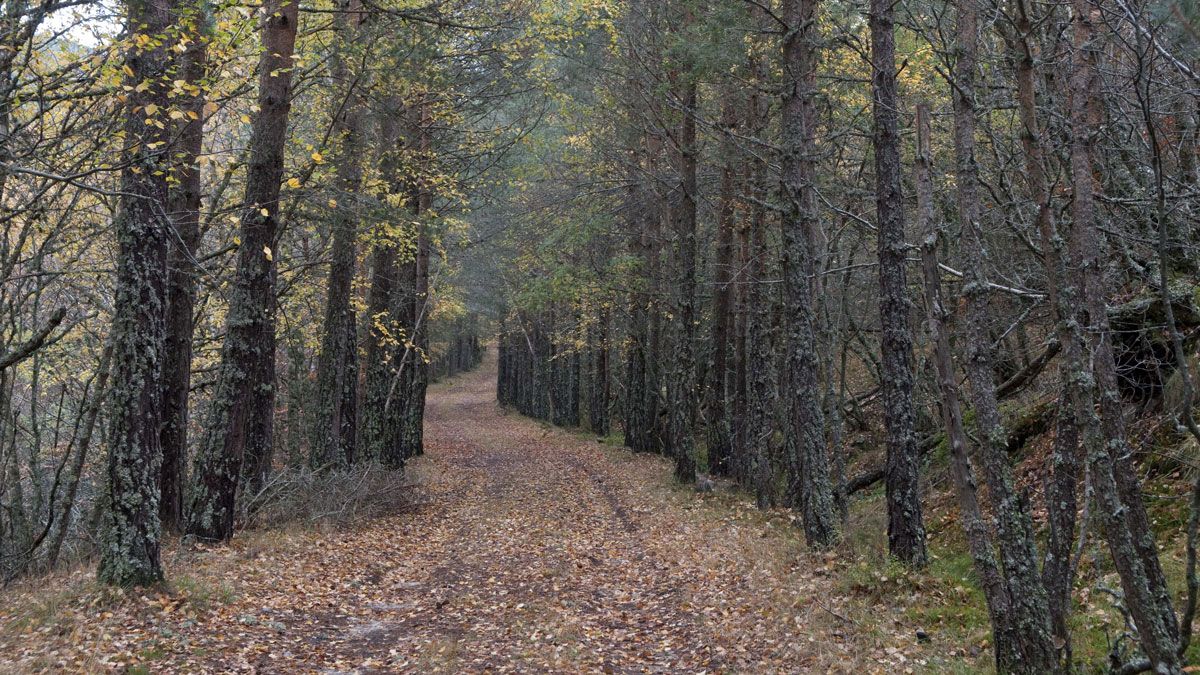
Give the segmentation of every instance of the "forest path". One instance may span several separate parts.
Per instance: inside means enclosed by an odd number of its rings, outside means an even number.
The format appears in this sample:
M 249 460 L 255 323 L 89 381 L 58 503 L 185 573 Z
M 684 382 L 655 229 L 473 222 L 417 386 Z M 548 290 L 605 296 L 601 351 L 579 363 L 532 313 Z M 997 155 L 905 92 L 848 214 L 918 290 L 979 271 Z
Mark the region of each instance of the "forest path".
M 0 672 L 134 670 L 129 672 L 408 673 L 648 673 L 860 671 L 847 656 L 864 647 L 834 619 L 829 559 L 804 553 L 787 512 L 759 513 L 745 497 L 723 492 L 705 495 L 671 484 L 669 462 L 605 445 L 585 434 L 554 429 L 497 407 L 494 394 L 495 354 L 490 349 L 480 369 L 431 387 L 427 410 L 426 455 L 409 463 L 414 506 L 352 527 L 239 533 L 231 545 L 199 550 L 174 548 L 165 556 L 172 592 L 136 592 L 116 598 L 96 590 L 56 601 L 53 617 L 7 645 L 0 631 Z
M 423 491 L 423 509 L 400 526 L 388 564 L 337 619 L 319 631 L 321 641 L 336 644 L 338 653 L 364 670 L 531 672 L 698 672 L 714 668 L 714 649 L 696 622 L 685 577 L 646 550 L 641 514 L 647 510 L 613 474 L 613 461 L 597 441 L 550 429 L 498 407 L 494 396 L 495 360 L 491 351 L 482 367 L 432 391 L 427 404 L 426 433 L 427 456 L 413 463 L 412 470 Z

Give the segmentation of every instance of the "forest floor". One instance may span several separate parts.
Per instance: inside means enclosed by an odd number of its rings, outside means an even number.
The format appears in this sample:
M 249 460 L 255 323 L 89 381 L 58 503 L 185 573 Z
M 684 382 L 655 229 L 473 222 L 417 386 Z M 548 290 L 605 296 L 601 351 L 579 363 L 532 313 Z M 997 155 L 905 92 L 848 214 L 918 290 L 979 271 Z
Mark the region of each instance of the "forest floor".
M 905 672 L 970 668 L 987 663 L 986 631 L 969 636 L 938 635 L 934 627 L 914 625 L 913 607 L 937 604 L 940 591 L 918 580 L 890 579 L 887 566 L 841 552 L 820 555 L 805 552 L 787 511 L 758 512 L 746 497 L 725 489 L 707 495 L 670 483 L 670 466 L 663 458 L 638 456 L 581 433 L 553 429 L 497 407 L 494 396 L 495 358 L 491 352 L 480 369 L 431 388 L 427 416 L 427 454 L 409 464 L 409 508 L 342 529 L 308 527 L 243 532 L 228 546 L 198 549 L 173 544 L 164 556 L 170 581 L 164 589 L 124 592 L 101 589 L 88 569 L 11 589 L 0 604 L 0 672 L 64 671 L 187 672 L 606 672 Z M 916 639 L 918 627 L 932 632 L 932 642 Z

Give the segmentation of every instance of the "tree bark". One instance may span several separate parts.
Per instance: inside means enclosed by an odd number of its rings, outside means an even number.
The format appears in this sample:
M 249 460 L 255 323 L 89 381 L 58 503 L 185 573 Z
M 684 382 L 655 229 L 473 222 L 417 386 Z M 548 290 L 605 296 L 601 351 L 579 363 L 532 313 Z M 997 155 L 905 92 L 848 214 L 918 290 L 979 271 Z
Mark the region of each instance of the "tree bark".
M 259 65 L 258 112 L 253 120 L 237 267 L 230 297 L 225 339 L 205 435 L 194 464 L 194 479 L 189 500 L 187 532 L 202 539 L 221 541 L 232 538 L 238 483 L 246 471 L 261 478 L 267 467 L 254 464 L 272 456 L 275 379 L 276 248 L 285 145 L 292 92 L 292 57 L 297 33 L 298 5 L 294 0 L 279 0 L 267 6 L 262 31 L 263 52 Z
M 1151 662 L 1151 669 L 1163 673 L 1180 673 L 1178 625 L 1141 494 L 1140 482 L 1126 436 L 1103 283 L 1096 221 L 1093 135 L 1103 122 L 1095 98 L 1101 84 L 1097 67 L 1094 23 L 1100 11 L 1087 0 L 1072 0 L 1072 26 L 1073 50 L 1069 80 L 1070 172 L 1073 191 L 1070 251 L 1071 267 L 1086 316 L 1086 354 L 1080 355 L 1080 365 L 1091 362 L 1092 378 L 1078 382 L 1081 390 L 1093 381 L 1100 412 L 1100 433 L 1088 433 L 1084 440 L 1098 501 L 1098 513 L 1121 581 L 1129 611 L 1137 625 L 1143 649 Z M 1081 421 L 1095 414 L 1094 409 L 1083 409 L 1091 402 L 1081 395 L 1074 408 Z M 1084 428 L 1094 429 L 1094 422 Z
M 121 196 L 115 229 L 118 252 L 112 338 L 114 361 L 108 433 L 108 459 L 102 515 L 98 580 L 120 586 L 149 585 L 163 580 L 160 558 L 161 522 L 159 517 L 162 402 L 162 366 L 166 342 L 169 218 L 164 209 L 168 196 L 167 173 L 169 169 L 167 110 L 170 103 L 164 81 L 169 71 L 168 45 L 173 7 L 169 0 L 130 0 L 127 7 L 127 22 L 130 32 L 152 38 L 148 46 L 129 45 L 125 57 L 127 82 L 131 87 L 126 102 L 124 169 L 121 174 Z
M 954 369 L 952 348 L 946 324 L 949 314 L 942 290 L 937 255 L 939 232 L 936 226 L 932 174 L 932 159 L 928 105 L 920 104 L 917 109 L 917 147 L 914 181 L 917 193 L 917 219 L 923 239 L 921 253 L 927 321 L 933 347 L 941 414 L 951 454 L 953 479 L 960 510 L 960 516 L 975 570 L 983 589 L 990 619 L 993 628 L 997 670 L 1004 673 L 1010 664 L 1000 658 L 1009 652 L 999 646 L 1020 638 L 1013 635 L 1009 626 L 1011 599 L 996 562 L 991 533 L 980 507 L 974 475 L 968 453 L 968 439 L 963 422 L 957 374 Z
M 729 366 L 729 357 L 734 320 L 733 250 L 734 244 L 737 153 L 732 137 L 738 126 L 736 101 L 732 93 L 726 92 L 722 106 L 721 128 L 725 135 L 721 145 L 724 164 L 722 168 L 717 215 L 716 257 L 713 270 L 714 290 L 710 364 L 705 392 L 709 472 L 718 475 L 729 475 L 732 444 L 730 409 L 731 372 Z
M 1077 303 L 1070 288 L 1064 297 L 1065 262 L 1064 245 L 1054 222 L 1052 198 L 1046 174 L 1046 161 L 1036 107 L 1035 64 L 1036 39 L 1033 21 L 1025 0 L 1017 0 L 1013 34 L 1006 35 L 1014 55 L 1018 110 L 1022 125 L 1021 136 L 1026 178 L 1031 196 L 1037 207 L 1036 224 L 1041 240 L 1049 300 L 1055 315 L 1058 344 L 1066 346 L 1060 377 L 1062 384 L 1062 398 L 1048 474 L 1045 483 L 1049 535 L 1042 576 L 1048 599 L 1051 624 L 1062 665 L 1069 666 L 1071 662 L 1071 646 L 1068 620 L 1074 575 L 1071 558 L 1076 524 L 1080 428 L 1073 406 L 1083 396 L 1092 397 L 1081 389 L 1077 374 L 1082 372 L 1080 337 L 1074 328 L 1078 319 Z M 1090 410 L 1095 406 L 1089 402 L 1081 404 Z M 1084 420 L 1095 416 L 1089 413 Z
M 815 133 L 816 20 L 817 0 L 783 0 L 782 19 L 788 29 L 783 41 L 783 65 L 785 73 L 781 127 L 781 160 L 783 284 L 787 353 L 784 377 L 787 418 L 785 433 L 789 479 L 788 498 L 801 512 L 807 542 L 818 549 L 832 545 L 837 539 L 836 516 L 825 445 L 823 415 L 820 404 L 811 279 L 814 271 L 814 241 L 817 225 L 814 183 Z
M 995 631 L 996 664 L 999 672 L 1053 673 L 1058 664 L 1050 631 L 1047 596 L 1039 575 L 1036 547 L 1027 503 L 1016 491 L 1007 454 L 1007 436 L 999 410 L 994 379 L 994 357 L 989 327 L 991 289 L 984 276 L 987 264 L 987 243 L 983 235 L 978 196 L 978 178 L 975 154 L 976 111 L 975 106 L 975 79 L 978 45 L 978 0 L 958 0 L 957 57 L 954 69 L 954 138 L 958 216 L 963 233 L 966 348 L 966 372 L 970 383 L 978 436 L 980 440 L 979 453 L 992 506 L 1002 574 L 1008 595 L 1005 629 Z
M 385 447 L 396 435 L 397 416 L 389 402 L 395 379 L 401 376 L 402 361 L 395 358 L 407 338 L 402 312 L 397 311 L 403 291 L 403 274 L 399 257 L 400 241 L 384 228 L 378 235 L 370 255 L 371 283 L 367 298 L 366 335 L 362 413 L 359 447 L 362 457 L 370 461 L 381 461 L 390 469 L 403 468 L 403 457 Z M 380 116 L 379 140 L 381 144 L 380 173 L 387 193 L 400 193 L 403 189 L 400 168 L 402 152 L 400 126 L 397 122 L 402 113 L 387 111 Z M 395 110 L 403 110 L 403 105 L 398 99 L 392 99 L 389 106 Z
M 427 183 L 431 164 L 431 148 L 430 127 L 432 123 L 430 104 L 422 97 L 413 107 L 416 117 L 412 131 L 417 160 L 422 172 L 413 185 L 414 195 L 413 206 L 417 224 L 415 258 L 413 262 L 411 305 L 409 312 L 412 321 L 409 331 L 412 348 L 408 350 L 410 358 L 410 377 L 405 414 L 402 452 L 405 458 L 423 455 L 423 418 L 428 377 L 428 333 L 427 322 L 431 312 L 429 267 L 431 244 L 427 215 L 432 205 L 432 193 Z
M 204 109 L 205 97 L 201 87 L 207 64 L 208 17 L 203 3 L 196 3 L 178 17 L 184 37 L 190 40 L 177 62 L 177 76 L 185 82 L 185 97 L 177 109 L 185 116 L 172 125 L 175 138 L 172 147 L 175 183 L 169 189 L 167 207 L 174 229 L 170 244 L 167 330 L 163 390 L 163 416 L 161 439 L 163 460 L 160 475 L 160 515 L 164 528 L 179 531 L 183 524 L 184 475 L 187 461 L 188 416 L 197 274 L 194 262 L 200 237 L 199 229 L 202 186 L 199 158 L 203 150 Z
M 683 109 L 676 151 L 679 175 L 678 203 L 673 216 L 675 231 L 675 266 L 677 277 L 674 287 L 676 316 L 671 320 L 674 353 L 672 357 L 672 376 L 669 382 L 668 432 L 675 463 L 674 477 L 679 482 L 690 483 L 696 480 L 696 464 L 693 432 L 697 413 L 695 338 L 695 296 L 696 282 L 697 170 L 698 166 L 696 116 L 698 101 L 698 84 L 691 72 L 680 75 L 680 102 Z M 684 23 L 692 21 L 690 15 Z
M 362 107 L 359 74 L 351 71 L 348 63 L 359 32 L 364 12 L 361 0 L 340 0 L 336 24 L 336 43 L 332 68 L 334 81 L 341 86 L 345 97 L 335 114 L 332 137 L 337 144 L 336 184 L 340 200 L 332 215 L 332 240 L 325 312 L 325 326 L 318 364 L 316 418 L 311 463 L 314 468 L 333 466 L 343 468 L 354 462 L 357 423 L 358 353 L 356 317 L 352 304 L 353 283 L 357 265 L 357 199 L 362 180 Z
M 590 364 L 590 390 L 588 406 L 589 418 L 589 427 L 594 434 L 603 437 L 610 433 L 609 401 L 610 397 L 609 372 L 609 310 L 602 306 L 597 313 L 593 338 L 590 342 L 591 355 Z
M 636 146 L 628 149 L 627 188 L 623 207 L 629 254 L 638 260 L 643 272 L 642 279 L 634 279 L 628 296 L 629 312 L 628 341 L 626 350 L 625 393 L 623 421 L 625 445 L 635 452 L 649 452 L 652 448 L 650 438 L 651 410 L 647 409 L 649 376 L 650 323 L 648 317 L 650 312 L 651 300 L 643 285 L 647 283 L 644 272 L 649 269 L 649 258 L 652 253 L 644 220 L 638 167 L 640 160 Z
M 915 430 L 915 407 L 913 393 L 912 337 L 907 293 L 905 225 L 899 143 L 898 102 L 895 66 L 895 43 L 892 0 L 871 0 L 870 16 L 874 132 L 873 141 L 876 178 L 876 200 L 878 241 L 883 409 L 887 438 L 887 466 L 886 489 L 888 512 L 888 552 L 908 565 L 922 568 L 928 561 L 920 497 L 920 457 Z

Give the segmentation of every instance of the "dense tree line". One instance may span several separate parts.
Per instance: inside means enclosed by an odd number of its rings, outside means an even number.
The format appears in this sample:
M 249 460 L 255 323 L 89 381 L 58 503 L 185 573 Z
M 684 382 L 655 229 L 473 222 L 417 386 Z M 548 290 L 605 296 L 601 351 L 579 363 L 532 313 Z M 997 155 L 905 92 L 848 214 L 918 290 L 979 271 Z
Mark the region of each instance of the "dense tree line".
M 467 185 L 510 147 L 525 110 L 514 106 L 511 120 L 496 120 L 487 101 L 511 90 L 528 67 L 530 13 L 489 3 L 447 2 L 417 8 L 345 4 L 305 7 L 287 0 L 252 6 L 179 0 L 136 0 L 117 18 L 86 2 L 13 2 L 3 7 L 0 110 L 0 200 L 3 204 L 0 355 L 0 572 L 5 580 L 95 554 L 101 580 L 124 587 L 162 580 L 161 552 L 168 535 L 225 541 L 271 491 L 277 472 L 335 473 L 371 461 L 398 470 L 423 448 L 424 394 L 429 381 L 479 364 L 484 326 L 465 303 L 459 253 L 471 246 Z
M 847 531 L 852 497 L 883 481 L 889 554 L 917 569 L 930 561 L 923 510 L 929 452 L 943 448 L 977 582 L 985 594 L 998 671 L 1038 673 L 1074 669 L 1070 626 L 1081 556 L 1102 544 L 1135 650 L 1113 646 L 1110 665 L 1118 672 L 1179 672 L 1185 660 L 1196 603 L 1196 509 L 1184 532 L 1156 530 L 1142 480 L 1163 475 L 1155 456 L 1192 442 L 1200 244 L 1194 218 L 1197 108 L 1193 16 L 1170 3 L 1079 0 L 1069 3 L 990 2 L 734 3 L 633 1 L 597 14 L 559 39 L 560 103 L 541 132 L 544 143 L 514 162 L 532 176 L 510 200 L 510 214 L 526 226 L 505 239 L 512 260 L 502 310 L 498 399 L 527 415 L 604 434 L 617 423 L 629 448 L 671 457 L 679 480 L 691 483 L 698 471 L 724 477 L 754 494 L 759 505 L 794 508 L 811 547 L 832 548 Z M 1046 433 L 1052 439 L 1039 484 L 1016 471 L 1033 439 Z M 1185 579 L 1167 579 L 1158 544 L 1186 538 Z

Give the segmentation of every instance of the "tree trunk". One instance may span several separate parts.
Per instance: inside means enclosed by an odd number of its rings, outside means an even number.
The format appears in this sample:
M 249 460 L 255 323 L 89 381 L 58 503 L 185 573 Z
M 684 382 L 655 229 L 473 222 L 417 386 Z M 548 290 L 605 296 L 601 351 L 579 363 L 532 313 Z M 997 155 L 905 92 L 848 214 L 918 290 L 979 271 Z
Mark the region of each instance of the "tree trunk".
M 399 249 L 403 245 L 384 228 L 378 235 L 371 253 L 371 283 L 367 298 L 366 336 L 364 363 L 365 375 L 359 448 L 363 458 L 372 461 L 380 461 L 389 469 L 401 469 L 404 462 L 403 454 L 391 446 L 397 437 L 400 416 L 395 412 L 403 409 L 407 391 L 396 380 L 406 383 L 403 358 L 409 325 L 406 321 L 407 314 L 401 306 L 406 291 Z M 380 115 L 380 173 L 387 193 L 398 194 L 404 190 L 401 173 L 403 145 L 399 120 L 404 114 L 389 111 Z M 389 104 L 393 110 L 403 110 L 403 103 L 394 97 Z
M 742 223 L 737 229 L 737 273 L 735 279 L 736 312 L 734 325 L 735 333 L 733 342 L 734 362 L 732 377 L 731 454 L 728 462 L 730 475 L 743 487 L 751 486 L 751 474 L 752 456 L 749 442 L 752 434 L 749 425 L 748 394 L 748 371 L 749 365 L 747 337 L 750 311 L 749 290 L 751 279 L 748 271 L 751 261 L 749 223 Z
M 1088 434 L 1084 439 L 1098 500 L 1098 512 L 1125 595 L 1125 601 L 1138 628 L 1142 647 L 1151 662 L 1151 670 L 1163 673 L 1181 672 L 1178 651 L 1178 624 L 1158 558 L 1157 550 L 1142 497 L 1140 483 L 1125 432 L 1122 403 L 1118 389 L 1096 227 L 1093 143 L 1092 136 L 1102 121 L 1095 97 L 1101 84 L 1097 70 L 1094 21 L 1099 18 L 1099 10 L 1086 0 L 1072 0 L 1073 51 L 1069 81 L 1070 173 L 1074 193 L 1072 203 L 1071 266 L 1086 315 L 1087 352 L 1079 356 L 1080 364 L 1091 363 L 1100 414 L 1100 434 Z M 1082 422 L 1095 411 L 1083 409 L 1089 402 L 1082 395 L 1074 410 Z
M 610 432 L 609 401 L 610 396 L 609 381 L 609 328 L 609 311 L 602 307 L 598 311 L 595 324 L 595 333 L 591 342 L 590 394 L 588 403 L 589 427 L 596 436 L 607 437 Z
M 1070 666 L 1071 646 L 1068 622 L 1074 576 L 1071 561 L 1077 506 L 1079 422 L 1074 412 L 1074 402 L 1088 400 L 1083 407 L 1094 410 L 1091 394 L 1081 389 L 1078 375 L 1083 367 L 1081 337 L 1075 329 L 1079 318 L 1076 299 L 1067 299 L 1075 294 L 1069 289 L 1064 297 L 1065 260 L 1062 239 L 1056 229 L 1036 108 L 1034 23 L 1025 0 L 1016 3 L 1015 34 L 1006 35 L 1014 55 L 1018 110 L 1022 125 L 1021 135 L 1026 177 L 1030 193 L 1037 206 L 1036 224 L 1041 239 L 1049 300 L 1055 315 L 1059 344 L 1065 346 L 1060 374 L 1063 390 L 1050 465 L 1045 482 L 1045 499 L 1050 530 L 1042 575 L 1048 598 L 1051 627 L 1057 644 L 1061 665 Z M 1083 420 L 1095 418 L 1090 412 Z
M 432 201 L 432 194 L 427 183 L 431 160 L 430 126 L 432 122 L 429 104 L 422 99 L 414 107 L 416 118 L 413 131 L 418 162 L 423 172 L 414 184 L 415 196 L 414 204 L 417 226 L 417 237 L 413 273 L 410 339 L 413 346 L 409 351 L 411 357 L 410 378 L 405 421 L 403 455 L 407 458 L 423 454 L 423 418 L 428 377 L 428 330 L 426 325 L 432 309 L 430 304 L 429 267 L 431 243 L 427 220 Z
M 678 144 L 676 149 L 680 182 L 678 200 L 673 218 L 675 241 L 675 266 L 677 277 L 674 287 L 676 315 L 671 322 L 673 340 L 672 375 L 669 383 L 668 433 L 675 462 L 674 476 L 677 481 L 691 484 L 697 478 L 693 432 L 697 413 L 695 338 L 695 321 L 697 194 L 697 147 L 696 110 L 698 103 L 698 85 L 691 72 L 677 76 L 684 80 L 680 85 L 680 101 L 683 109 Z M 690 22 L 690 15 L 684 22 Z
M 928 561 L 921 507 L 919 477 L 920 459 L 915 432 L 915 408 L 913 396 L 912 334 L 908 319 L 909 303 L 907 295 L 905 225 L 900 158 L 893 8 L 892 0 L 871 0 L 870 16 L 874 132 L 873 141 L 876 178 L 876 205 L 877 209 L 883 409 L 887 438 L 886 492 L 888 511 L 888 552 L 908 565 L 922 568 Z
M 208 19 L 199 3 L 177 18 L 190 42 L 177 61 L 177 76 L 186 83 L 186 96 L 178 107 L 184 117 L 172 124 L 176 137 L 173 151 L 176 183 L 169 188 L 167 207 L 175 233 L 170 242 L 166 351 L 163 369 L 163 421 L 160 435 L 163 459 L 160 474 L 160 517 L 165 528 L 178 531 L 182 528 L 184 475 L 187 458 L 188 404 L 191 381 L 192 344 L 197 272 L 194 262 L 200 236 L 199 230 L 202 184 L 198 160 L 203 149 L 204 104 L 205 97 L 201 88 L 207 62 Z
M 814 271 L 814 239 L 817 227 L 814 181 L 815 131 L 814 95 L 817 57 L 815 44 L 817 0 L 783 0 L 782 19 L 788 28 L 783 43 L 783 64 L 785 75 L 781 129 L 781 159 L 783 283 L 787 353 L 784 377 L 787 406 L 785 434 L 789 480 L 788 498 L 800 510 L 808 544 L 821 549 L 837 541 L 836 518 L 825 445 L 823 415 L 820 404 L 812 290 L 810 282 Z
M 161 523 L 159 514 L 161 451 L 160 426 L 162 419 L 162 366 L 166 342 L 168 247 L 171 225 L 164 210 L 168 194 L 167 175 L 169 168 L 167 110 L 170 103 L 164 81 L 169 71 L 168 43 L 173 7 L 168 0 L 130 0 L 127 10 L 128 29 L 159 41 L 147 47 L 129 47 L 124 59 L 129 86 L 126 106 L 124 169 L 121 174 L 121 196 L 115 229 L 118 252 L 112 338 L 114 362 L 109 416 L 107 473 L 103 500 L 98 579 L 105 583 L 122 586 L 148 585 L 163 580 L 160 558 Z
M 649 313 L 650 299 L 642 285 L 647 283 L 643 275 L 643 279 L 634 279 L 628 296 L 629 310 L 628 340 L 626 354 L 625 381 L 625 393 L 623 410 L 624 444 L 636 452 L 650 452 L 649 430 L 650 426 L 650 411 L 645 407 L 648 397 L 647 386 L 649 381 L 648 356 L 650 337 Z M 636 149 L 630 148 L 627 194 L 624 207 L 629 253 L 638 260 L 644 273 L 647 267 L 650 248 L 647 242 L 648 234 L 642 222 L 640 178 L 634 165 L 638 162 Z
M 770 314 L 773 297 L 767 285 L 767 263 L 770 253 L 767 247 L 767 213 L 764 205 L 768 196 L 767 161 L 760 156 L 751 156 L 749 170 L 750 212 L 742 235 L 744 246 L 743 336 L 741 385 L 744 389 L 742 436 L 743 451 L 742 484 L 755 491 L 757 508 L 765 508 L 774 502 L 774 477 L 776 470 L 771 461 L 772 436 L 776 428 L 772 368 L 773 364 L 772 345 L 776 343 Z M 766 58 L 758 53 L 750 56 L 749 69 L 752 84 L 746 133 L 761 138 L 769 124 L 769 103 L 761 92 L 767 80 Z M 757 11 L 756 19 L 760 26 L 768 22 L 764 12 Z
M 231 291 L 225 340 L 206 429 L 194 466 L 187 531 L 198 538 L 221 541 L 232 537 L 237 489 L 244 465 L 260 480 L 267 467 L 252 463 L 269 457 L 273 439 L 275 376 L 276 248 L 280 189 L 283 178 L 285 145 L 292 90 L 292 57 L 297 33 L 298 5 L 290 0 L 279 0 L 268 7 L 262 30 L 263 53 L 259 65 L 258 113 L 253 121 L 237 269 Z
M 1007 645 L 1021 639 L 1011 622 L 1011 597 L 1002 577 L 994 554 L 992 536 L 979 504 L 976 485 L 968 453 L 968 441 L 963 421 L 957 375 L 953 363 L 953 353 L 946 324 L 949 314 L 942 290 L 937 255 L 939 232 L 935 223 L 934 194 L 931 169 L 932 161 L 928 107 L 922 103 L 917 110 L 917 129 L 918 143 L 915 174 L 918 204 L 918 219 L 923 238 L 921 253 L 929 331 L 933 345 L 942 419 L 951 453 L 953 477 L 963 526 L 974 567 L 984 593 L 993 632 L 997 670 L 1002 673 L 1013 670 Z
M 730 385 L 731 375 L 728 361 L 734 324 L 733 305 L 733 264 L 736 161 L 736 148 L 732 138 L 738 127 L 736 104 L 732 93 L 726 93 L 722 108 L 721 126 L 725 134 L 721 147 L 724 163 L 722 170 L 717 217 L 717 243 L 713 274 L 714 290 L 711 355 L 705 404 L 708 446 L 708 470 L 718 475 L 728 475 L 732 447 L 730 409 Z
M 328 277 L 324 331 L 318 364 L 317 391 L 317 419 L 313 442 L 311 464 L 316 468 L 332 466 L 343 468 L 354 462 L 357 422 L 358 354 L 356 317 L 352 303 L 353 282 L 357 264 L 357 199 L 362 180 L 362 106 L 360 84 L 348 65 L 364 13 L 360 0 L 339 0 L 340 13 L 336 17 L 336 43 L 332 68 L 334 81 L 342 87 L 345 97 L 335 114 L 332 137 L 337 145 L 336 182 L 339 202 L 333 213 L 330 273 Z
M 1006 450 L 1007 437 L 998 406 L 994 377 L 994 357 L 989 329 L 990 310 L 990 288 L 984 277 L 987 261 L 977 190 L 978 177 L 975 156 L 975 71 L 977 67 L 978 32 L 976 0 L 958 0 L 957 57 L 954 70 L 954 142 L 957 171 L 956 177 L 959 221 L 962 228 L 965 259 L 964 290 L 966 305 L 967 369 L 980 444 L 979 451 L 992 505 L 1002 573 L 1008 593 L 1005 624 L 1013 629 L 995 632 L 997 668 L 1000 672 L 1047 673 L 1058 667 L 1051 637 L 1046 593 L 1038 573 L 1037 554 L 1028 507 L 1024 499 L 1016 492 Z
M 761 509 L 773 505 L 775 492 L 774 479 L 777 470 L 772 461 L 772 436 L 776 427 L 773 402 L 775 396 L 772 363 L 773 328 L 770 314 L 771 297 L 767 290 L 766 259 L 769 254 L 766 242 L 765 212 L 757 208 L 749 227 L 748 259 L 747 270 L 745 357 L 746 361 L 745 445 L 748 479 L 753 485 L 757 506 Z

